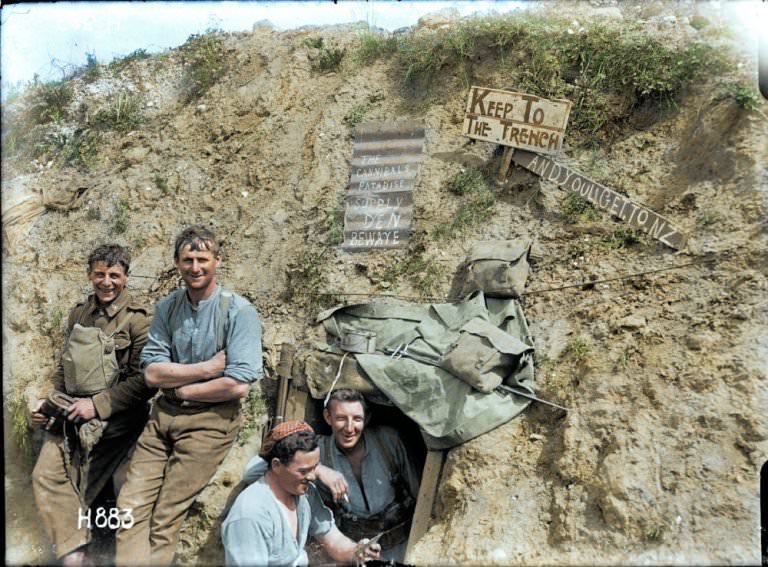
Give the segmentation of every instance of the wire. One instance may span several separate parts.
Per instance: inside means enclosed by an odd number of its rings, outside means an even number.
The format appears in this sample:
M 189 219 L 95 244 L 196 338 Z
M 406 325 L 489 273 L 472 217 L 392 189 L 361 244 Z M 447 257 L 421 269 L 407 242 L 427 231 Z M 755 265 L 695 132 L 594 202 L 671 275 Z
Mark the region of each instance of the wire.
M 693 266 L 713 263 L 719 261 L 720 256 L 730 257 L 738 254 L 732 250 L 727 250 L 718 253 L 714 253 L 708 257 L 681 264 L 637 272 L 596 280 L 585 281 L 548 288 L 536 289 L 522 292 L 520 296 L 526 296 L 588 286 L 626 280 L 641 276 L 671 271 Z M 458 302 L 464 298 L 417 296 L 413 296 L 383 293 L 363 292 L 331 291 L 322 292 L 310 290 L 293 290 L 293 295 L 307 295 L 319 297 L 337 296 L 342 297 L 354 297 L 387 298 L 408 300 Z M 282 292 L 272 289 L 262 289 L 240 288 L 229 288 L 236 292 L 253 295 L 274 295 Z M 65 269 L 56 270 L 42 270 L 48 273 L 76 273 L 82 276 L 83 270 Z M 129 278 L 151 279 L 158 283 L 161 277 L 130 273 Z M 23 264 L 7 261 L 3 264 L 19 265 Z

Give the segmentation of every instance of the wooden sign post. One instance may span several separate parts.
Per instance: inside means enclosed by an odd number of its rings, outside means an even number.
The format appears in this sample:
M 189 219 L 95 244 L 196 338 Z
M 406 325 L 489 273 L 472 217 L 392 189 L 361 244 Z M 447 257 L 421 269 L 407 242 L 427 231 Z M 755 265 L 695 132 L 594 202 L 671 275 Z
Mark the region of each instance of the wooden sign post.
M 509 168 L 515 148 L 526 149 L 537 153 L 554 154 L 561 149 L 565 130 L 572 105 L 571 101 L 560 99 L 546 99 L 532 95 L 508 91 L 473 86 L 470 90 L 463 125 L 463 133 L 470 138 L 500 144 L 506 146 L 499 172 L 499 181 L 503 181 Z

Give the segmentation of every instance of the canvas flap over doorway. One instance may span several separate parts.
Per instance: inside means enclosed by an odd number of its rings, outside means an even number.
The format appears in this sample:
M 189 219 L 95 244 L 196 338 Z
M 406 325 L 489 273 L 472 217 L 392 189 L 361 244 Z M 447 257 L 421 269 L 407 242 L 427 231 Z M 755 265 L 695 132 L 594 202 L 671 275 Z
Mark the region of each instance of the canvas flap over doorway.
M 509 298 L 490 298 L 477 291 L 460 303 L 420 304 L 377 302 L 337 307 L 319 314 L 318 319 L 329 335 L 329 343 L 322 351 L 342 353 L 339 347 L 345 332 L 355 331 L 375 334 L 375 350 L 370 353 L 350 353 L 347 358 L 354 356 L 361 375 L 405 414 L 420 426 L 427 446 L 431 450 L 450 448 L 491 430 L 521 413 L 530 401 L 503 388 L 502 384 L 534 393 L 533 345 L 522 309 L 516 300 Z M 312 396 L 331 387 L 316 387 Z M 326 379 L 332 379 L 331 373 L 325 373 Z

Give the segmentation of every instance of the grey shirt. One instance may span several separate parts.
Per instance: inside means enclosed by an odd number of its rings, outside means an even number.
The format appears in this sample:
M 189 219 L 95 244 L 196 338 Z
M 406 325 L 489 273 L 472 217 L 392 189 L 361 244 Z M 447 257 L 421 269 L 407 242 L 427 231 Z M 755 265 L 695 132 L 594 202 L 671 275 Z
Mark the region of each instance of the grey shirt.
M 363 435 L 365 450 L 361 466 L 362 488 L 355 478 L 350 462 L 331 437 L 330 443 L 320 443 L 321 461 L 342 474 L 349 485 L 348 495 L 351 512 L 360 518 L 368 518 L 385 509 L 396 499 L 395 488 L 391 481 L 391 474 L 386 460 L 369 437 L 376 435 L 378 439 L 388 450 L 394 461 L 395 466 L 407 484 L 411 494 L 415 499 L 418 493 L 419 482 L 415 468 L 408 456 L 402 442 L 394 429 L 382 426 L 364 430 Z M 330 493 L 322 486 L 324 495 L 329 499 Z M 330 455 L 325 454 L 330 445 Z
M 140 365 L 142 372 L 150 364 L 156 362 L 171 362 L 189 364 L 208 360 L 216 354 L 216 333 L 222 289 L 218 285 L 215 291 L 208 299 L 200 301 L 196 307 L 190 301 L 184 288 L 180 288 L 162 300 L 156 305 L 147 343 L 141 353 Z M 261 325 L 255 307 L 244 298 L 233 292 L 228 311 L 228 321 L 225 327 L 226 366 L 222 375 L 244 382 L 252 382 L 262 377 Z
M 267 470 L 267 463 L 259 457 L 254 457 L 247 465 L 243 480 L 252 483 L 238 496 L 221 527 L 221 536 L 225 551 L 225 564 L 229 566 L 252 565 L 260 567 L 278 565 L 307 565 L 307 556 L 304 549 L 309 536 L 318 536 L 327 533 L 333 526 L 333 514 L 322 502 L 315 488 L 311 486 L 307 494 L 296 497 L 297 528 L 298 540 L 294 538 L 286 517 L 264 477 Z

